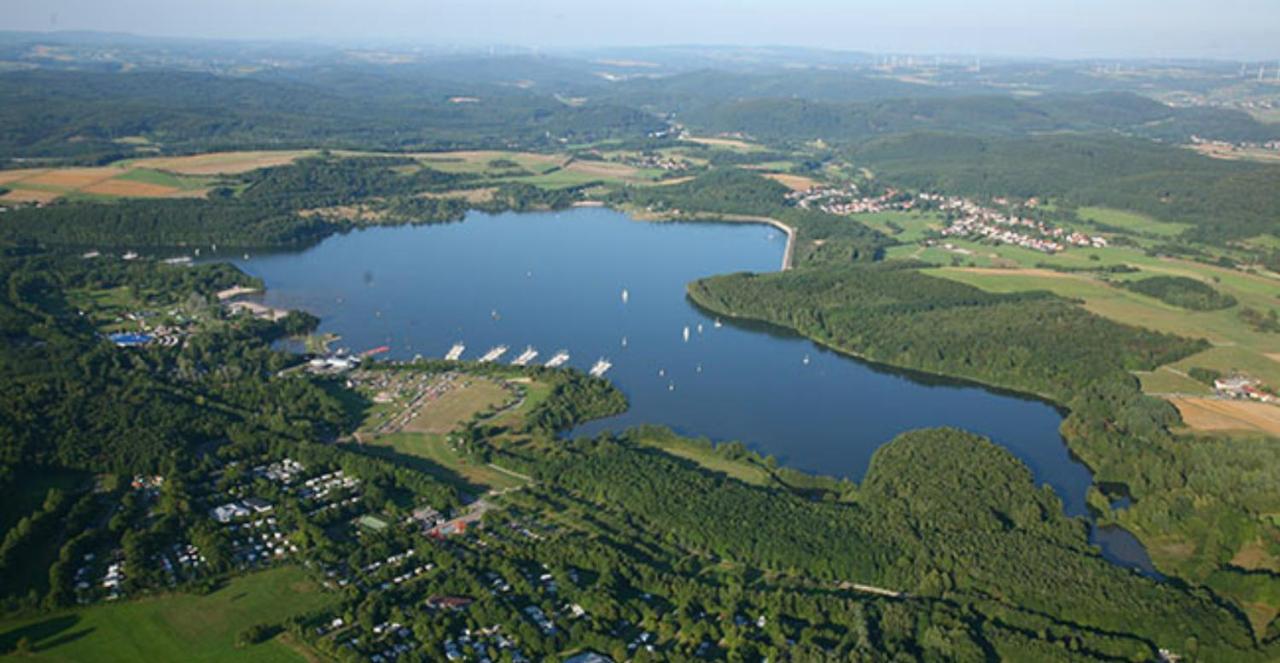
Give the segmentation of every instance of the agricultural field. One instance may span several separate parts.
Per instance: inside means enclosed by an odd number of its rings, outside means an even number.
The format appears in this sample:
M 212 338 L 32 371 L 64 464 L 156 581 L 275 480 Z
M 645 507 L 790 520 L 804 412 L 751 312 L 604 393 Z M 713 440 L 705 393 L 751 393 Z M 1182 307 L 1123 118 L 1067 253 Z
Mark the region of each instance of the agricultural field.
M 804 176 L 785 173 L 767 173 L 763 177 L 779 182 L 793 191 L 804 191 L 812 188 L 818 185 L 818 181 L 812 178 Z
M 757 152 L 766 150 L 763 146 L 740 139 L 721 137 L 707 137 L 683 136 L 681 140 L 717 148 L 726 149 L 737 152 Z
M 240 151 L 218 152 L 176 157 L 157 157 L 138 159 L 125 162 L 129 167 L 182 175 L 201 176 L 208 176 L 240 174 L 260 169 L 285 165 L 292 163 L 298 159 L 318 154 L 318 150 L 292 150 L 288 151 Z
M 1206 432 L 1234 432 L 1261 433 L 1275 437 L 1280 437 L 1280 405 L 1243 400 L 1230 400 L 1215 398 L 1178 397 L 1168 398 L 1178 409 L 1185 424 L 1192 430 Z
M 1135 233 L 1163 237 L 1169 237 L 1176 236 L 1190 227 L 1186 224 L 1160 221 L 1144 215 L 1131 212 L 1099 207 L 1084 207 L 1077 210 L 1080 217 L 1109 227 L 1116 228 Z
M 552 155 L 522 152 L 512 152 L 491 150 L 420 153 L 408 155 L 434 170 L 453 173 L 492 174 L 496 171 L 527 171 L 534 174 L 542 174 L 562 166 L 567 159 L 562 155 Z M 511 166 L 503 165 L 502 162 L 512 162 Z
M 95 200 L 119 198 L 167 198 L 203 196 L 214 181 L 211 177 L 174 174 L 127 164 L 87 168 L 30 169 L 0 171 L 0 185 L 10 191 L 0 198 L 0 202 L 27 203 L 49 203 L 60 199 Z
M 235 646 L 236 636 L 249 626 L 261 623 L 278 623 L 291 616 L 329 605 L 338 597 L 326 595 L 300 568 L 287 566 L 236 578 L 210 595 L 173 594 L 44 615 L 34 619 L 0 622 L 0 652 L 12 652 L 23 639 L 33 660 L 122 662 L 163 660 L 214 661 L 251 659 L 259 661 L 306 661 L 310 654 L 286 643 L 282 636 L 243 650 Z

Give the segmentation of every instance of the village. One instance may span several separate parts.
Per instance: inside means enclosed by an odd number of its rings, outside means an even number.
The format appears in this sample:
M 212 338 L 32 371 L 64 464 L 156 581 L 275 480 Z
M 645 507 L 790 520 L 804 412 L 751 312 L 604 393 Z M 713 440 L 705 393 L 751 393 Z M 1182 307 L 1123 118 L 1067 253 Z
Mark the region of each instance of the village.
M 945 216 L 948 224 L 938 232 L 943 237 L 967 238 L 1017 246 L 1050 254 L 1061 252 L 1071 247 L 1102 248 L 1108 245 L 1107 239 L 1099 235 L 1091 235 L 1054 226 L 1045 222 L 982 205 L 968 198 L 923 192 L 914 195 L 891 188 L 877 196 L 862 196 L 857 185 L 851 183 L 841 187 L 818 186 L 786 194 L 788 202 L 802 209 L 815 209 L 826 213 L 845 216 L 886 212 L 937 211 Z M 998 198 L 992 202 L 1007 209 L 1014 207 L 1008 199 Z M 1039 202 L 1033 198 L 1025 202 L 1025 208 L 1035 208 Z

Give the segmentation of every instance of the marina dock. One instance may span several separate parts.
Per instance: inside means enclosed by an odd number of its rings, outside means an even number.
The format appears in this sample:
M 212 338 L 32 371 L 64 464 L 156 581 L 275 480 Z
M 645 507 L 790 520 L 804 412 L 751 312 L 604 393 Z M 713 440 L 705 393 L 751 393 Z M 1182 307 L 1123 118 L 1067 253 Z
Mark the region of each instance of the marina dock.
M 499 345 L 489 350 L 486 354 L 481 357 L 478 361 L 482 363 L 486 363 L 495 361 L 508 351 L 508 346 L 504 345 Z
M 589 372 L 590 375 L 594 377 L 601 377 L 613 366 L 607 359 L 601 358 L 593 365 Z
M 514 360 L 510 363 L 515 366 L 525 366 L 538 356 L 538 352 L 528 345 L 525 350 Z
M 560 350 L 549 360 L 545 364 L 546 367 L 551 368 L 556 368 L 566 363 L 570 358 L 570 354 L 565 350 Z

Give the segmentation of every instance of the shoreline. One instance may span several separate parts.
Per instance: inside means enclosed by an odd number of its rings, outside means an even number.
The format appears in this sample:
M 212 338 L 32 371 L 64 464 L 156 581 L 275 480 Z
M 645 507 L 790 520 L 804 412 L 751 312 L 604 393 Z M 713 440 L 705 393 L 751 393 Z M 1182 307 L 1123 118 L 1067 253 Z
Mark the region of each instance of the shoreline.
M 681 222 L 704 223 L 708 222 L 761 224 L 770 226 L 782 232 L 788 237 L 779 271 L 790 271 L 793 267 L 794 248 L 796 243 L 796 229 L 774 218 L 761 216 L 734 214 L 695 214 L 687 216 L 673 216 L 612 206 L 602 201 L 585 201 L 599 204 L 589 206 L 606 208 L 623 214 L 632 219 L 643 222 Z

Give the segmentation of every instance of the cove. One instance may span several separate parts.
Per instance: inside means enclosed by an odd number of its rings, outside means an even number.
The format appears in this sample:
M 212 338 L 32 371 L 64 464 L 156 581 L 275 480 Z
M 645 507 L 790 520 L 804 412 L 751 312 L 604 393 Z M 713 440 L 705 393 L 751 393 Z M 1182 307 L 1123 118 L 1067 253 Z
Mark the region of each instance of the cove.
M 952 426 L 979 433 L 1006 447 L 1031 468 L 1037 482 L 1052 485 L 1070 516 L 1086 516 L 1085 493 L 1092 480 L 1089 470 L 1070 455 L 1059 433 L 1062 414 L 1045 402 L 974 385 L 885 368 L 833 352 L 785 330 L 716 319 L 685 298 L 685 285 L 698 278 L 737 271 L 765 272 L 778 269 L 787 244 L 786 234 L 765 225 L 729 223 L 645 223 L 606 208 L 577 208 L 561 212 L 489 214 L 471 213 L 463 223 L 373 228 L 333 236 L 304 251 L 237 256 L 233 263 L 266 282 L 265 304 L 307 310 L 321 318 L 320 331 L 340 334 L 342 345 L 356 351 L 387 345 L 393 359 L 443 355 L 456 341 L 466 344 L 464 358 L 475 359 L 494 346 L 508 345 L 507 362 L 531 345 L 544 361 L 563 348 L 571 354 L 569 364 L 584 370 L 604 356 L 614 364 L 607 376 L 627 395 L 631 406 L 623 415 L 586 424 L 572 433 L 589 435 L 644 423 L 665 425 L 684 435 L 739 441 L 796 469 L 860 480 L 874 451 L 900 432 L 923 427 Z M 1124 529 L 1094 530 L 1090 538 L 1116 563 L 1154 574 L 1143 548 Z

